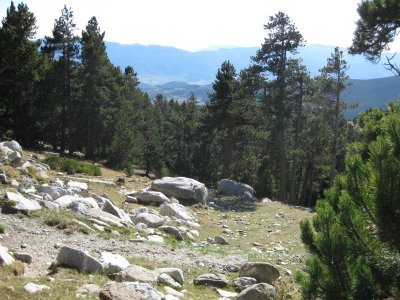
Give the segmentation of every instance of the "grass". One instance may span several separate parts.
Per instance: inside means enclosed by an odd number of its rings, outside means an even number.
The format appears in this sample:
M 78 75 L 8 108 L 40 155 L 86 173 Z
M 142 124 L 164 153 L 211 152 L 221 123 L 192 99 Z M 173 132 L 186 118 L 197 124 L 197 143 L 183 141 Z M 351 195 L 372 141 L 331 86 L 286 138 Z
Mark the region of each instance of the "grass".
M 4 225 L 0 223 L 0 234 L 6 233 L 5 232 L 5 225 Z
M 54 170 L 59 170 L 63 172 L 72 173 L 79 173 L 86 174 L 90 176 L 101 176 L 101 169 L 97 166 L 91 163 L 86 162 L 70 158 L 57 156 L 58 155 L 49 155 L 42 161 L 47 164 Z
M 75 300 L 77 288 L 85 284 L 93 283 L 103 287 L 108 280 L 108 278 L 101 274 L 94 274 L 90 275 L 79 273 L 77 270 L 61 268 L 57 274 L 50 275 L 55 279 L 52 283 L 48 281 L 48 277 L 44 277 L 36 279 L 22 277 L 13 275 L 13 270 L 9 266 L 4 268 L 0 268 L 0 278 L 2 279 L 0 282 L 0 298 L 6 300 L 12 300 L 16 299 L 21 300 L 40 300 L 44 299 L 69 300 Z M 24 286 L 29 282 L 37 284 L 50 286 L 50 290 L 46 290 L 34 294 L 30 294 L 24 290 Z M 91 300 L 98 299 L 98 294 L 93 294 L 85 296 L 85 299 Z
M 71 212 L 67 210 L 62 209 L 58 211 L 43 210 L 42 216 L 45 224 L 52 227 L 56 227 L 57 229 L 64 230 L 67 234 L 71 234 L 75 232 L 81 232 L 85 234 L 89 234 L 89 230 L 75 222 L 71 221 L 74 219 L 82 222 L 90 226 L 90 224 L 86 218 L 78 216 Z

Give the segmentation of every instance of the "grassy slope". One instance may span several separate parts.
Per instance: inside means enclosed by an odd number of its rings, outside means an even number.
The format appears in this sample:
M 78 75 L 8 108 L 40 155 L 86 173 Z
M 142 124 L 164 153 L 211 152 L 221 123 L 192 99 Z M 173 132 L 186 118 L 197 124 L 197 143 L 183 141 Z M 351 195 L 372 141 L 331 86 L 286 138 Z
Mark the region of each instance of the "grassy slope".
M 210 245 L 206 247 L 195 246 L 188 241 L 179 245 L 167 239 L 167 246 L 184 248 L 192 252 L 195 260 L 205 254 L 223 258 L 228 255 L 236 255 L 251 261 L 264 261 L 277 265 L 283 275 L 284 283 L 280 290 L 284 295 L 288 293 L 295 299 L 299 297 L 296 286 L 292 282 L 292 277 L 286 275 L 286 269 L 293 273 L 303 267 L 306 252 L 300 240 L 299 221 L 311 217 L 312 213 L 307 210 L 293 208 L 278 202 L 264 203 L 246 203 L 233 198 L 226 197 L 220 198 L 216 197 L 213 202 L 217 205 L 217 209 L 192 208 L 198 215 L 200 225 L 198 242 L 217 235 L 223 236 L 229 241 L 229 245 Z M 80 274 L 72 270 L 63 269 L 53 276 L 57 281 L 48 283 L 47 277 L 39 278 L 28 278 L 12 275 L 11 269 L 0 269 L 0 294 L 6 299 L 75 299 L 76 287 L 86 283 L 96 283 L 101 286 L 109 280 L 104 276 L 98 275 L 92 276 Z M 191 266 L 184 265 L 180 266 L 184 271 L 186 280 L 183 288 L 187 289 L 185 299 L 218 299 L 217 295 L 214 289 L 194 286 L 191 280 L 203 273 L 217 272 L 221 270 L 208 268 L 195 263 Z M 89 190 L 99 195 L 106 193 L 109 198 L 121 207 L 124 197 L 117 187 L 95 183 L 89 183 Z M 126 190 L 136 190 L 148 186 L 151 180 L 138 174 L 126 179 Z M 23 285 L 30 281 L 48 285 L 52 289 L 35 295 L 30 295 L 23 290 Z M 160 262 L 156 263 L 149 258 L 141 258 L 127 257 L 130 261 L 150 268 L 161 267 Z M 115 180 L 124 173 L 102 168 L 102 179 Z M 222 233 L 223 225 L 231 229 L 233 234 L 227 235 Z M 236 273 L 229 273 L 227 278 L 232 279 L 239 275 Z M 51 176 L 62 178 L 61 173 L 51 172 Z M 44 219 L 49 216 L 45 213 L 35 217 Z M 130 204 L 124 209 L 129 209 L 139 205 Z M 110 238 L 110 237 L 98 234 L 98 238 Z M 125 236 L 117 237 L 111 237 L 124 239 Z M 130 231 L 125 232 L 129 235 L 133 233 Z M 97 233 L 90 233 L 91 237 Z

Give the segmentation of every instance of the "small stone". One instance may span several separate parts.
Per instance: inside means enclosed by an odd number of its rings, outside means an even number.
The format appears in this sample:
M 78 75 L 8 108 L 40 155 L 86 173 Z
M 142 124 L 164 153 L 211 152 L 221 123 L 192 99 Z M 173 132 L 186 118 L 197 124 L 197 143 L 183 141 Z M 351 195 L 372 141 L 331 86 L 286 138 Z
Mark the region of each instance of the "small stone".
M 196 285 L 208 285 L 218 287 L 225 287 L 228 283 L 228 281 L 225 275 L 221 274 L 203 274 L 199 276 L 192 282 Z
M 229 243 L 224 237 L 220 236 L 215 236 L 213 240 L 213 241 L 215 244 L 224 245 L 228 245 Z
M 24 287 L 25 290 L 30 293 L 36 293 L 44 290 L 48 290 L 51 288 L 45 285 L 39 285 L 29 282 L 31 283 L 26 284 Z
M 22 262 L 24 262 L 28 264 L 32 263 L 32 257 L 31 255 L 27 253 L 17 252 L 18 253 L 14 253 L 14 257 L 18 260 Z
M 159 282 L 176 289 L 180 289 L 181 288 L 181 284 L 180 284 L 173 279 L 172 277 L 165 273 L 161 273 L 158 278 L 158 280 Z

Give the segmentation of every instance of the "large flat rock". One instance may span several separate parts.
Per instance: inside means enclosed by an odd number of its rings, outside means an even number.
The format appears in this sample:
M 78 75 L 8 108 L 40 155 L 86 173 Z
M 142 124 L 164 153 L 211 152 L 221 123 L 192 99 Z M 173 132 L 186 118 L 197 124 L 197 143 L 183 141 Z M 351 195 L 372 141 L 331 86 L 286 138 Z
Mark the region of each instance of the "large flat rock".
M 163 177 L 162 179 L 158 179 L 153 181 L 151 185 L 151 190 L 160 192 L 169 197 L 174 197 L 180 200 L 186 201 L 193 201 L 198 203 L 207 204 L 208 190 L 203 183 L 196 181 L 196 180 L 184 177 Z

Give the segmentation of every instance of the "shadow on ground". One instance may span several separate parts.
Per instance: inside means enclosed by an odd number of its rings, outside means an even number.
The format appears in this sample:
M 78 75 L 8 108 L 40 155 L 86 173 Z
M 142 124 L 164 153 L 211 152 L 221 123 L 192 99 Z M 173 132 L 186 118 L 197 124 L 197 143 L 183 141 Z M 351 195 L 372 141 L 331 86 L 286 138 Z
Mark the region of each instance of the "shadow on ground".
M 223 211 L 235 211 L 240 212 L 251 211 L 255 211 L 257 208 L 257 201 L 247 200 L 242 199 L 238 197 L 232 196 L 221 196 L 223 197 L 215 196 L 217 197 L 212 197 L 209 201 L 214 203 L 216 207 L 215 208 L 216 210 Z

